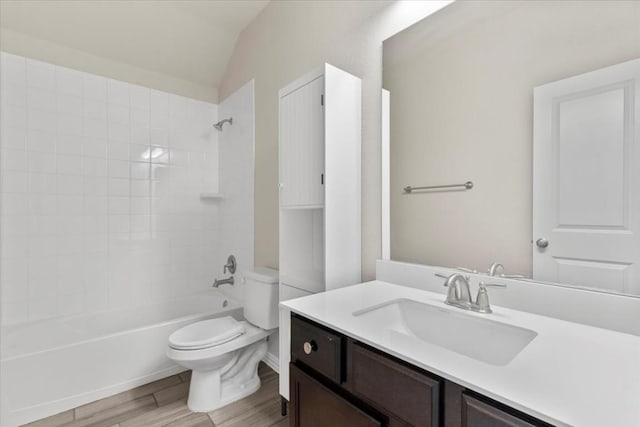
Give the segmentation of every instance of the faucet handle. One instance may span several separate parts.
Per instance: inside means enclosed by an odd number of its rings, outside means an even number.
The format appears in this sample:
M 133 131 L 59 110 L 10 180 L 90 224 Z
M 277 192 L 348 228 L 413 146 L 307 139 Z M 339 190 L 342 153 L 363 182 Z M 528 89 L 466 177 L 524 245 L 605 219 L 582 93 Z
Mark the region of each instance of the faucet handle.
M 526 277 L 524 275 L 514 274 L 501 274 L 497 277 L 504 278 L 509 278 L 513 279 L 524 278 Z
M 484 313 L 491 313 L 492 311 L 490 307 L 489 297 L 488 296 L 487 287 L 506 288 L 507 286 L 503 284 L 493 283 L 488 283 L 481 281 L 479 283 L 479 287 L 477 295 L 476 300 L 477 311 Z
M 475 274 L 479 274 L 479 272 L 478 271 L 474 269 L 470 269 L 465 267 L 456 267 L 456 271 L 457 270 L 469 273 Z
M 487 287 L 494 287 L 501 288 L 505 288 L 508 286 L 504 284 L 494 283 L 487 283 L 482 281 L 478 283 L 481 290 L 482 289 L 486 290 Z

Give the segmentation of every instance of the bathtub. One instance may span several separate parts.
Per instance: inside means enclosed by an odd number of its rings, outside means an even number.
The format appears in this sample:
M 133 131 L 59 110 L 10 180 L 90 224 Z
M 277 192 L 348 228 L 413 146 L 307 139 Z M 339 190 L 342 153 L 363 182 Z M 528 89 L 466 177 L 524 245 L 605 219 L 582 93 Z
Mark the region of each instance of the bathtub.
M 215 290 L 211 290 L 167 302 L 126 309 L 58 318 L 9 326 L 0 330 L 0 384 L 2 400 L 0 425 L 9 427 L 22 424 L 64 411 L 179 372 L 184 369 L 169 362 L 165 355 L 168 336 L 177 329 L 198 320 L 229 315 L 238 319 L 242 319 L 242 306 Z

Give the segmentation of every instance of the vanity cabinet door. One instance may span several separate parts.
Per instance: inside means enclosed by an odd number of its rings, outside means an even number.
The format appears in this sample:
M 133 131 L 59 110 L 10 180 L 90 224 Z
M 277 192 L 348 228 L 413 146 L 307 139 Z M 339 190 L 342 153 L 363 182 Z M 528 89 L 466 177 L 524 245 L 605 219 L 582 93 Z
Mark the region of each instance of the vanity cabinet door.
M 440 426 L 440 404 L 442 384 L 440 379 L 429 376 L 354 342 L 350 340 L 348 348 L 350 361 L 348 368 L 347 379 L 348 386 L 355 395 L 390 417 L 399 421 L 403 425 L 419 427 Z
M 295 362 L 299 362 L 330 379 L 338 384 L 342 383 L 342 370 L 343 338 L 327 329 L 296 316 L 292 316 L 291 321 L 291 360 Z
M 327 387 L 298 368 L 295 364 L 290 364 L 290 427 L 381 427 L 381 423 L 373 417 L 361 410 Z
M 490 404 L 477 399 L 467 394 L 462 394 L 462 427 L 523 427 L 546 426 L 548 425 L 542 422 L 538 423 L 529 422 L 521 418 L 506 412 Z

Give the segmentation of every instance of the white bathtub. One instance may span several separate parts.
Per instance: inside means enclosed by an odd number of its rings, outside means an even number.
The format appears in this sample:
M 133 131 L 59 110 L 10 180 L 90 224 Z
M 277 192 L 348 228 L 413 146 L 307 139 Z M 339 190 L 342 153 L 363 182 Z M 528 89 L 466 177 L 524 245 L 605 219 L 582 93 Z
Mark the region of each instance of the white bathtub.
M 164 354 L 168 336 L 176 329 L 198 320 L 227 315 L 242 319 L 242 307 L 216 290 L 212 290 L 164 303 L 157 303 L 135 308 L 84 315 L 65 317 L 11 326 L 2 329 L 0 343 L 0 384 L 2 400 L 0 425 L 10 427 L 38 419 L 180 372 L 182 368 L 171 363 Z

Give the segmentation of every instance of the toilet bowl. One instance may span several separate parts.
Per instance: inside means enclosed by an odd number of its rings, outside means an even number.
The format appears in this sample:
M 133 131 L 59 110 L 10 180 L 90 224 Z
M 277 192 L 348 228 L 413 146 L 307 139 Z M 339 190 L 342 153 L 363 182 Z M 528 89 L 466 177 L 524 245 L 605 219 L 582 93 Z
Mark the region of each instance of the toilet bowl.
M 256 268 L 244 273 L 245 289 L 244 320 L 240 321 L 230 317 L 215 318 L 194 323 L 177 330 L 170 336 L 166 353 L 167 357 L 176 363 L 192 371 L 188 402 L 189 409 L 194 412 L 209 412 L 252 394 L 260 388 L 260 381 L 257 371 L 258 364 L 267 353 L 267 337 L 278 328 L 278 271 L 265 268 Z

